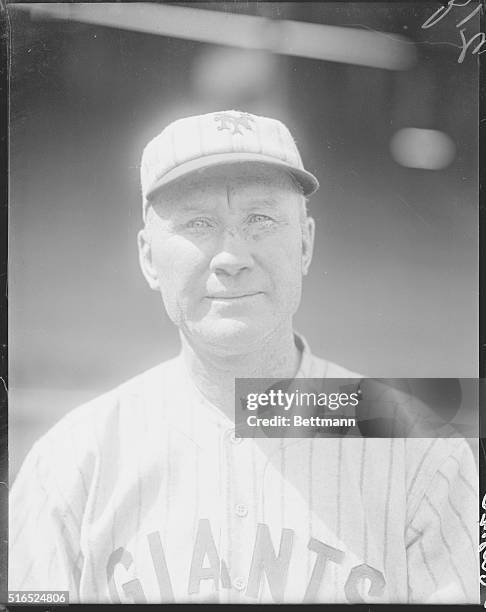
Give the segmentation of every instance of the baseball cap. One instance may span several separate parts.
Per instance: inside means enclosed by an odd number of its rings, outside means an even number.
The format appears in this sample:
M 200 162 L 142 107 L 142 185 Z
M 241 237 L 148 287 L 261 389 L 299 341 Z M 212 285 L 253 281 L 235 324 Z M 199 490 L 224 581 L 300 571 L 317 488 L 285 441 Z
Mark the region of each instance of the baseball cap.
M 255 162 L 283 169 L 289 173 L 300 185 L 305 196 L 309 196 L 318 189 L 319 183 L 315 176 L 304 169 L 301 157 L 290 131 L 283 123 L 275 119 L 254 115 L 243 111 L 229 110 L 182 118 L 173 122 L 147 144 L 142 154 L 141 169 L 141 179 L 144 219 L 148 206 L 162 187 L 191 174 L 211 167 L 244 162 Z

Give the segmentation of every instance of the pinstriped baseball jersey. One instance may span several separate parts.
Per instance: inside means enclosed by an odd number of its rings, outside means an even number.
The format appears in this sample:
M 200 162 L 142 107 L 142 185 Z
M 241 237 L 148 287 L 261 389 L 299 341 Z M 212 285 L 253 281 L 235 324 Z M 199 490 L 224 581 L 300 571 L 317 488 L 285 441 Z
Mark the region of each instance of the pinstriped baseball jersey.
M 464 439 L 242 439 L 234 436 L 233 423 L 198 392 L 187 373 L 181 356 L 154 368 L 68 414 L 32 448 L 11 490 L 9 589 L 68 590 L 72 602 L 163 602 L 302 603 L 332 602 L 475 603 L 479 600 L 478 569 L 476 565 L 478 500 L 475 461 Z M 357 377 L 343 368 L 313 357 L 305 343 L 299 377 Z

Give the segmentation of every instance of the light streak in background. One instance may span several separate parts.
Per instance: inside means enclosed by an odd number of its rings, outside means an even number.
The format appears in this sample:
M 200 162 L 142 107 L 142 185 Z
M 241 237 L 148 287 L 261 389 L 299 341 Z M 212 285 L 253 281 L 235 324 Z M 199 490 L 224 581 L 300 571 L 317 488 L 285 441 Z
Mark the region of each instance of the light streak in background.
M 382 32 L 367 31 L 357 28 L 334 26 L 289 20 L 275 20 L 257 16 L 236 14 L 204 9 L 145 3 L 112 3 L 80 4 L 41 3 L 37 4 L 12 4 L 8 6 L 29 11 L 33 17 L 63 19 L 134 31 L 249 49 L 267 50 L 279 54 L 393 70 L 407 70 L 416 63 L 416 50 L 412 41 L 401 35 Z

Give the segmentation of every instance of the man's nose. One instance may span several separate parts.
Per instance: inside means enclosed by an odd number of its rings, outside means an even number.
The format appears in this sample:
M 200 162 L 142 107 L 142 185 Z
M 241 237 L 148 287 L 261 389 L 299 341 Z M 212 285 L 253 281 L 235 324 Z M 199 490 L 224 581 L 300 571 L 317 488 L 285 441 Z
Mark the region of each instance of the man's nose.
M 210 270 L 215 273 L 223 274 L 234 275 L 245 269 L 250 269 L 253 265 L 253 259 L 249 250 L 245 239 L 235 229 L 226 228 L 223 233 L 217 251 L 212 258 L 210 264 Z

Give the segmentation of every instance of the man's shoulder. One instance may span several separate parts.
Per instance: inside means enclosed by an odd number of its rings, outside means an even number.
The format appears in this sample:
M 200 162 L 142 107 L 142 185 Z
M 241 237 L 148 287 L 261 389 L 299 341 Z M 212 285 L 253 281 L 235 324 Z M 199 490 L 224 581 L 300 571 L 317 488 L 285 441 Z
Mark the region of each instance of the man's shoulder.
M 13 490 L 15 495 L 23 497 L 33 480 L 37 480 L 40 488 L 51 496 L 51 503 L 64 505 L 63 500 L 71 500 L 76 507 L 81 508 L 86 504 L 91 483 L 99 477 L 100 471 L 108 471 L 113 482 L 119 473 L 126 476 L 129 472 L 129 467 L 142 452 L 148 444 L 157 444 L 156 436 L 162 424 L 165 387 L 177 383 L 177 359 L 172 359 L 149 369 L 70 411 L 36 441 L 29 452 L 15 481 Z
M 84 440 L 87 445 L 90 440 L 103 439 L 113 428 L 114 424 L 127 423 L 129 427 L 144 415 L 148 410 L 150 406 L 156 403 L 160 406 L 169 387 L 176 385 L 179 375 L 179 358 L 173 358 L 150 368 L 71 410 L 63 417 L 38 441 L 37 445 L 41 447 L 49 447 L 53 444 L 57 445 L 63 440 L 72 439 L 74 431 L 77 440 Z

